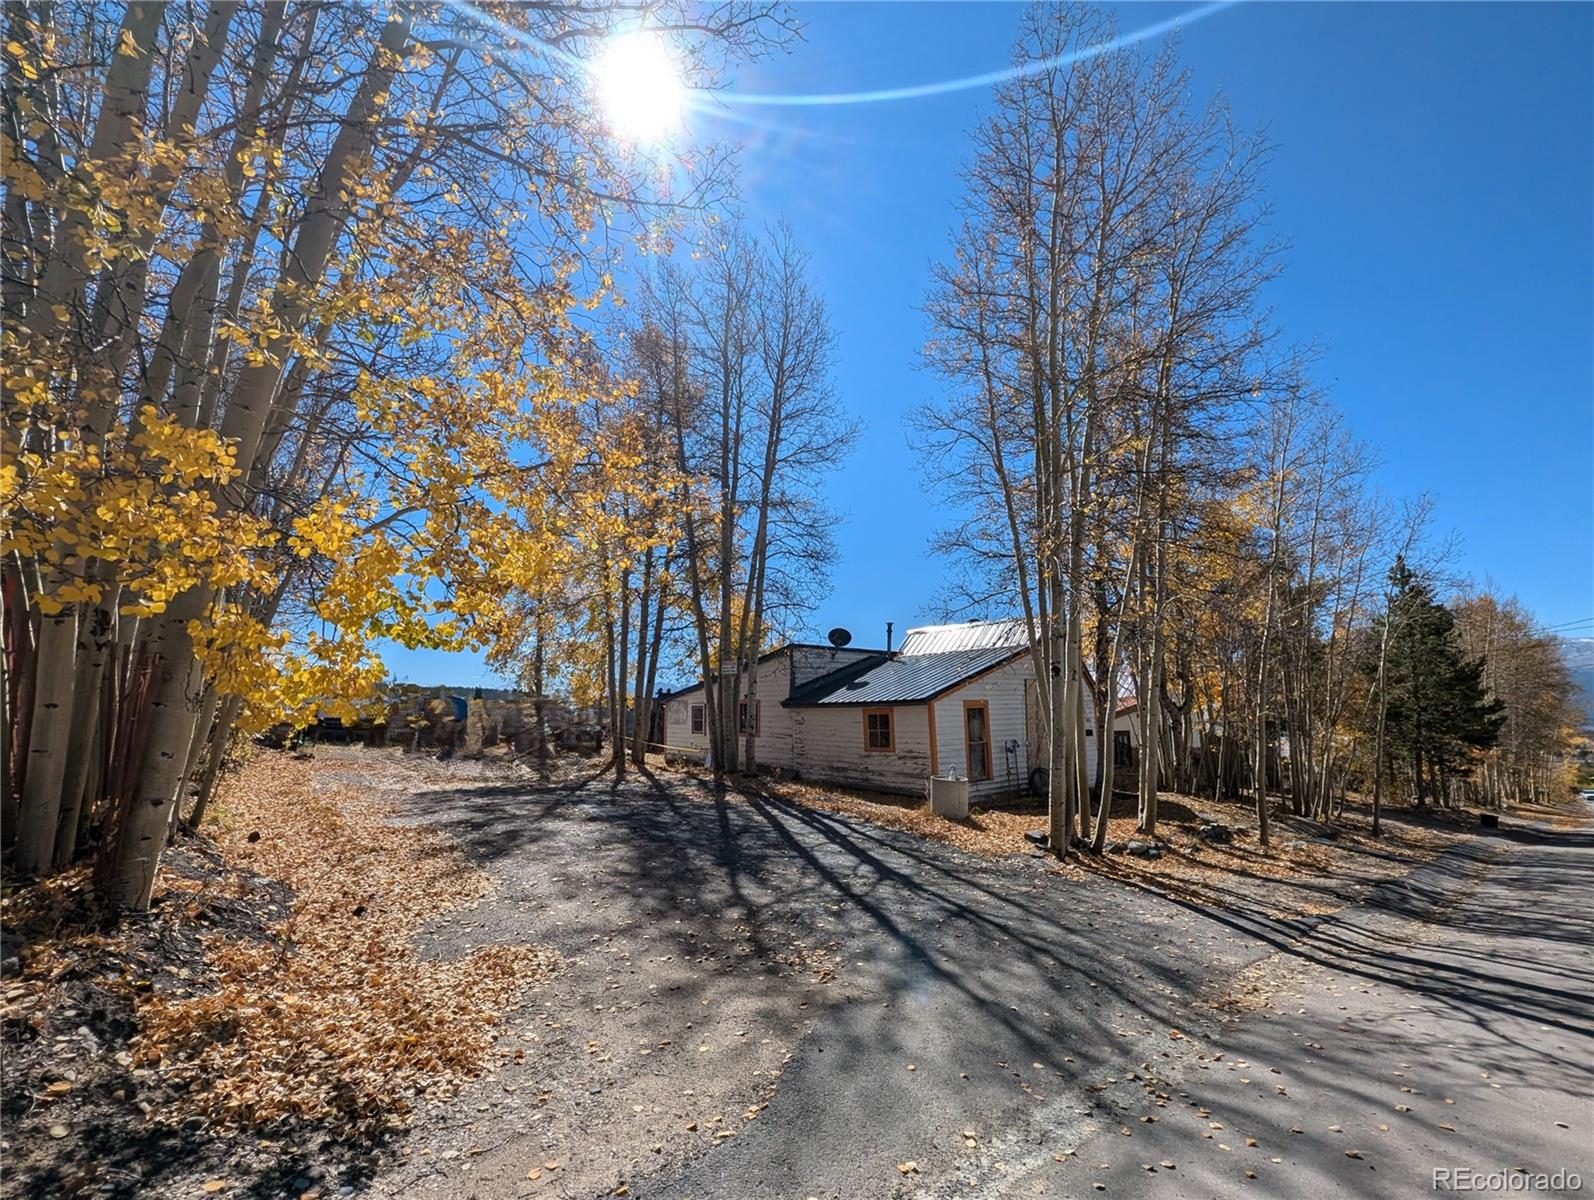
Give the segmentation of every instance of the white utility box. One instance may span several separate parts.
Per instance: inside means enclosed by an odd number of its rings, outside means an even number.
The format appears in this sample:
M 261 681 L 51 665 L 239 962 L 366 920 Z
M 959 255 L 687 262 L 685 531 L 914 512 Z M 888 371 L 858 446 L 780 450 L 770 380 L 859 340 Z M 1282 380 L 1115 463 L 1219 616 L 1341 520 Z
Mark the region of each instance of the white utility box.
M 937 815 L 959 821 L 967 819 L 969 810 L 969 780 L 955 776 L 931 776 L 929 783 L 931 810 Z

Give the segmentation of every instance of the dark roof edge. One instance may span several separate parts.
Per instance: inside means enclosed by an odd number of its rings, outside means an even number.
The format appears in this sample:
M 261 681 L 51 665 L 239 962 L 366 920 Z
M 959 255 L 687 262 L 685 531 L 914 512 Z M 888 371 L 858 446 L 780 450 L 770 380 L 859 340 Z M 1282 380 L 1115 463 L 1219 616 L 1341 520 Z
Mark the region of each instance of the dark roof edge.
M 1017 646 L 1002 658 L 979 667 L 930 695 L 914 699 L 884 700 L 865 698 L 821 702 L 796 694 L 781 703 L 786 707 L 908 707 L 928 704 L 993 671 L 1009 666 L 1016 660 L 1029 654 L 1028 646 Z M 876 660 L 862 660 L 838 671 L 817 678 L 802 686 L 800 693 L 827 694 L 836 687 L 852 681 L 845 676 L 866 674 L 883 663 L 903 656 L 881 652 Z M 904 661 L 941 655 L 976 653 L 978 651 L 944 651 L 922 656 L 917 655 L 907 656 Z
M 873 656 L 883 656 L 888 653 L 883 650 L 865 649 L 861 647 L 835 647 L 827 643 L 788 642 L 762 654 L 755 661 L 757 665 L 794 650 L 808 650 L 831 651 L 841 650 Z M 706 680 L 698 680 L 679 688 L 659 693 L 654 697 L 654 702 L 664 701 L 705 687 Z
M 865 674 L 898 655 L 881 650 L 867 652 L 867 657 L 861 658 L 813 678 L 793 689 L 790 695 L 781 701 L 782 707 L 796 707 L 811 706 L 803 697 L 809 694 L 824 694 L 859 675 Z

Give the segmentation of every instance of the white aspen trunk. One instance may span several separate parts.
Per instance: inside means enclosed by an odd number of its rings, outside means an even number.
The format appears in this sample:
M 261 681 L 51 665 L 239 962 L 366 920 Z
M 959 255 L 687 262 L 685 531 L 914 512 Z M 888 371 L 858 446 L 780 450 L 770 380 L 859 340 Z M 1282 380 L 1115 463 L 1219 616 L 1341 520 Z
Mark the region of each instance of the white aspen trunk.
M 203 584 L 177 596 L 156 621 L 155 649 L 158 659 L 145 754 L 115 847 L 116 860 L 106 873 L 106 898 L 116 906 L 142 911 L 148 907 L 170 810 L 176 800 L 201 691 L 188 623 L 206 618 L 214 592 Z M 311 199 L 272 303 L 273 315 L 284 329 L 300 330 L 348 213 L 347 176 L 369 152 L 379 100 L 385 100 L 408 40 L 414 9 L 406 4 L 395 9 L 325 163 L 319 188 Z M 269 358 L 243 369 L 223 420 L 222 435 L 235 442 L 238 471 L 246 479 L 254 465 L 284 367 Z
M 1091 834 L 1090 786 L 1088 752 L 1086 706 L 1087 689 L 1085 685 L 1082 667 L 1082 647 L 1075 641 L 1073 649 L 1075 659 L 1073 672 L 1075 697 L 1072 707 L 1073 719 L 1070 732 L 1075 744 L 1075 777 L 1074 784 L 1077 796 L 1076 813 L 1080 841 L 1087 841 Z
M 741 763 L 743 770 L 750 775 L 757 773 L 757 760 L 756 739 L 759 726 L 758 713 L 758 678 L 757 661 L 755 656 L 752 668 L 748 673 L 746 688 L 743 700 L 746 714 L 745 728 L 741 736 L 743 741 Z
M 94 133 L 84 164 L 102 165 L 132 145 L 133 126 L 145 111 L 156 37 L 165 15 L 165 4 L 145 2 L 125 6 L 115 52 L 106 71 Z M 89 276 L 86 259 L 90 243 L 90 215 L 87 207 L 71 206 L 57 228 L 40 285 L 41 302 L 31 305 L 28 315 L 29 332 L 42 341 L 55 339 L 77 315 L 87 311 Z M 90 425 L 102 435 L 115 411 L 115 394 L 93 398 Z M 122 45 L 131 45 L 132 53 L 119 52 Z
M 1064 810 L 1063 823 L 1067 832 L 1064 850 L 1070 847 L 1077 828 L 1078 786 L 1078 750 L 1075 715 L 1079 706 L 1080 682 L 1076 667 L 1075 641 L 1076 631 L 1072 611 L 1067 622 L 1067 639 L 1064 653 L 1062 699 L 1060 722 L 1055 728 L 1054 740 L 1065 749 L 1061 758 L 1064 793 Z
M 1105 692 L 1105 701 L 1098 700 L 1096 716 L 1097 751 L 1102 767 L 1100 772 L 1101 790 L 1092 839 L 1093 852 L 1099 854 L 1104 851 L 1107 838 L 1115 781 L 1115 745 L 1117 694 L 1117 677 L 1123 649 L 1124 634 L 1132 589 L 1142 550 L 1138 536 L 1131 547 L 1118 614 L 1108 655 L 1105 680 L 1098 683 Z
M 218 224 L 208 221 L 200 235 L 198 249 L 183 267 L 173 288 L 159 339 L 151 355 L 144 386 L 146 397 L 158 404 L 164 400 L 167 385 L 180 356 L 191 360 L 210 344 L 224 238 Z M 245 165 L 244 157 L 257 122 L 278 50 L 280 31 L 288 8 L 287 4 L 269 4 L 262 13 L 261 26 L 247 90 L 240 109 L 241 117 L 223 172 L 227 196 L 235 205 L 241 196 Z M 301 54 L 284 92 L 292 95 L 306 59 Z M 264 209 L 246 241 L 245 258 L 252 253 L 253 239 L 263 221 Z M 318 10 L 312 9 L 306 21 L 312 32 Z M 279 137 L 287 122 L 277 122 Z M 197 384 L 193 404 L 197 407 Z
M 1255 791 L 1259 843 L 1268 847 L 1270 838 L 1267 806 L 1268 760 L 1267 706 L 1270 639 L 1275 618 L 1277 583 L 1284 510 L 1285 476 L 1288 463 L 1289 438 L 1293 434 L 1295 413 L 1292 407 L 1286 415 L 1287 424 L 1283 442 L 1275 441 L 1276 461 L 1271 465 L 1276 474 L 1272 503 L 1271 541 L 1267 566 L 1267 584 L 1257 665 L 1257 679 L 1255 743 L 1256 772 Z
M 650 642 L 650 606 L 653 602 L 654 548 L 650 545 L 644 551 L 641 583 L 639 593 L 634 688 L 636 696 L 636 704 L 632 741 L 630 752 L 633 764 L 639 769 L 645 767 L 645 754 L 650 732 L 652 713 L 652 700 L 649 677 L 652 654 Z
M 639 692 L 645 697 L 647 717 L 647 729 L 650 734 L 656 693 L 657 670 L 660 659 L 664 628 L 664 621 L 668 599 L 664 586 L 661 581 L 657 597 L 651 642 L 648 649 L 646 674 L 644 684 L 639 685 Z M 667 578 L 671 570 L 671 553 L 666 549 L 660 575 Z M 638 765 L 645 766 L 645 758 Z M 645 756 L 645 745 L 641 753 Z
M 1268 741 L 1266 724 L 1268 648 L 1272 601 L 1272 588 L 1270 580 L 1268 599 L 1264 612 L 1264 621 L 1257 668 L 1258 687 L 1255 711 L 1255 744 L 1254 748 L 1255 772 L 1255 800 L 1260 844 L 1266 847 L 1269 843 L 1267 796 L 1268 770 Z
M 1100 792 L 1091 839 L 1094 854 L 1104 853 L 1108 833 L 1115 782 L 1114 719 L 1110 717 L 1104 722 L 1102 705 L 1098 699 L 1098 710 L 1096 716 L 1100 787 Z M 1114 689 L 1109 686 L 1105 712 L 1112 713 L 1115 708 Z M 1109 667 L 1116 669 L 1116 654 L 1109 656 Z
M 627 759 L 625 739 L 625 724 L 628 704 L 631 594 L 631 573 L 628 565 L 620 570 L 618 583 L 619 625 L 614 645 L 615 663 L 613 677 L 614 702 L 613 717 L 613 744 L 611 748 L 611 757 L 617 780 L 624 779 Z
M 1061 580 L 1054 564 L 1048 580 L 1049 631 L 1046 670 L 1049 677 L 1049 783 L 1048 792 L 1049 844 L 1053 853 L 1060 856 L 1067 853 L 1072 826 L 1068 804 L 1069 776 L 1067 759 L 1070 740 L 1063 733 L 1068 728 L 1066 664 L 1068 657 L 1068 634 L 1064 625 L 1067 610 Z
M 114 395 L 125 372 L 147 299 L 150 252 L 162 227 L 158 219 L 172 196 L 179 176 L 177 165 L 162 159 L 151 168 L 141 190 L 154 199 L 154 210 L 135 236 L 131 250 L 121 255 L 103 283 L 95 301 L 94 325 L 97 343 L 108 348 L 94 355 L 86 369 L 86 382 L 91 379 L 90 391 L 105 387 Z M 231 0 L 212 0 L 202 30 L 189 49 L 184 81 L 168 118 L 167 137 L 180 144 L 194 139 L 196 123 L 211 79 L 225 49 L 233 16 L 239 6 Z
M 133 784 L 135 791 L 128 803 L 114 846 L 115 857 L 108 872 L 107 899 L 115 906 L 142 912 L 148 908 L 172 810 L 178 799 L 178 789 L 197 715 L 202 683 L 188 628 L 189 620 L 198 620 L 208 608 L 209 594 L 190 593 L 178 597 L 156 623 L 157 633 L 151 649 L 157 660 L 142 763 L 138 764 Z
M 1228 706 L 1228 660 L 1225 656 L 1220 677 L 1219 705 L 1217 720 L 1214 726 L 1217 730 L 1217 748 L 1213 789 L 1213 799 L 1215 804 L 1228 794 L 1225 777 L 1227 769 L 1228 745 L 1232 732 Z
M 85 804 L 93 765 L 104 752 L 98 742 L 101 728 L 100 713 L 105 667 L 116 639 L 118 624 L 117 615 L 120 587 L 110 588 L 107 598 L 88 611 L 80 643 L 80 657 L 74 685 L 74 711 L 53 856 L 53 866 L 57 871 L 69 865 L 76 846 L 81 814 Z
M 709 739 L 709 751 L 716 781 L 723 775 L 723 764 L 715 748 L 718 738 L 715 673 L 709 638 L 709 623 L 703 600 L 703 587 L 696 521 L 693 511 L 693 499 L 689 483 L 682 483 L 681 488 L 681 506 L 685 516 L 689 593 L 692 605 L 693 621 L 704 688 L 705 726 Z M 678 465 L 683 474 L 688 474 L 682 420 L 676 421 L 676 437 Z
M 73 717 L 78 631 L 78 607 L 70 605 L 57 614 L 41 617 L 33 701 L 33 710 L 19 811 L 14 864 L 19 875 L 39 879 L 51 873 Z
M 1159 790 L 1162 784 L 1163 767 L 1169 757 L 1165 750 L 1166 733 L 1161 708 L 1164 645 L 1163 622 L 1166 570 L 1166 479 L 1164 475 L 1159 498 L 1159 512 L 1156 527 L 1156 561 L 1152 595 L 1149 650 L 1147 655 L 1145 691 L 1138 698 L 1137 709 L 1142 721 L 1142 759 L 1141 782 L 1142 832 L 1154 836 L 1159 813 Z
M 718 744 L 716 748 L 717 771 L 734 773 L 739 768 L 736 720 L 741 681 L 743 647 L 736 646 L 736 626 L 732 611 L 735 593 L 734 568 L 736 559 L 735 538 L 739 511 L 742 434 L 740 376 L 743 369 L 741 333 L 742 295 L 728 259 L 717 262 L 724 291 L 723 308 L 717 313 L 720 407 L 718 547 L 719 551 L 719 659 L 715 682 L 718 689 Z
M 1155 805 L 1157 792 L 1155 728 L 1151 721 L 1152 711 L 1151 693 L 1154 687 L 1151 646 L 1147 644 L 1141 648 L 1136 689 L 1137 693 L 1134 720 L 1139 736 L 1139 757 L 1137 777 L 1138 797 L 1138 827 L 1141 832 L 1154 834 L 1156 817 Z
M 205 769 L 198 791 L 196 801 L 188 822 L 191 828 L 199 829 L 208 809 L 233 727 L 242 711 L 242 698 L 230 695 L 223 703 L 209 746 Z
M 744 738 L 743 766 L 747 773 L 756 774 L 758 767 L 756 743 L 761 724 L 757 707 L 759 675 L 758 668 L 758 648 L 762 644 L 765 573 L 765 559 L 761 554 L 756 564 L 756 585 L 750 636 L 751 648 L 749 655 L 750 666 L 746 691 L 747 725 Z
M 1152 666 L 1151 628 L 1154 623 L 1151 609 L 1149 568 L 1143 560 L 1138 574 L 1139 618 L 1137 632 L 1135 675 L 1136 704 L 1132 720 L 1138 737 L 1137 790 L 1137 828 L 1143 832 L 1151 815 L 1151 802 L 1156 790 L 1154 730 L 1149 720 L 1149 695 L 1154 685 Z

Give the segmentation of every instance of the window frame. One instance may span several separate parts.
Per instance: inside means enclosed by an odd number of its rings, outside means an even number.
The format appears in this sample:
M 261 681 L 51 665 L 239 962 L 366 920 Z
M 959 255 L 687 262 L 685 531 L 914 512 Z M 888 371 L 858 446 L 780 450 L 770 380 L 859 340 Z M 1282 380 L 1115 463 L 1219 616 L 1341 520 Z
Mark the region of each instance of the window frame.
M 706 706 L 702 704 L 690 704 L 689 709 L 689 732 L 694 735 L 700 735 L 706 733 Z
M 862 709 L 862 721 L 864 748 L 866 753 L 882 754 L 895 752 L 895 730 L 894 707 L 888 706 L 875 706 Z M 882 746 L 872 744 L 870 724 L 870 716 L 884 716 L 886 725 L 887 744 Z
M 747 697 L 742 697 L 738 703 L 738 735 L 745 735 L 749 732 L 747 728 Z M 755 698 L 753 706 L 753 723 L 752 734 L 755 738 L 761 736 L 761 698 Z
M 963 743 L 965 763 L 965 774 L 971 782 L 989 782 L 993 777 L 992 733 L 989 700 L 980 700 L 964 700 L 962 704 L 963 716 Z M 984 736 L 983 749 L 983 774 L 977 777 L 973 771 L 970 753 L 969 722 L 969 713 L 977 709 L 983 713 Z

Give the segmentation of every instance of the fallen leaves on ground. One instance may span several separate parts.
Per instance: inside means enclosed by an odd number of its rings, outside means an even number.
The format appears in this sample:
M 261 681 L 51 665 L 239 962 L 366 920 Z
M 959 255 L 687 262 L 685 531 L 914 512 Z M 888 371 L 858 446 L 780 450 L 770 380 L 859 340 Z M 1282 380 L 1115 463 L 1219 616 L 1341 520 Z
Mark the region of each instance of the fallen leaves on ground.
M 1379 881 L 1398 877 L 1465 839 L 1459 830 L 1404 822 L 1386 813 L 1382 837 L 1372 838 L 1367 814 L 1352 806 L 1328 828 L 1282 814 L 1275 815 L 1270 847 L 1262 848 L 1254 833 L 1254 807 L 1164 793 L 1159 802 L 1165 816 L 1158 824 L 1159 858 L 1114 854 L 1084 859 L 1087 868 L 1114 878 L 1148 885 L 1178 898 L 1216 907 L 1238 908 L 1277 917 L 1334 912 Z M 1124 844 L 1140 837 L 1135 816 L 1116 816 L 1110 819 L 1108 841 Z M 1225 844 L 1202 839 L 1198 830 L 1210 821 L 1248 830 Z
M 925 798 L 887 795 L 778 779 L 743 781 L 738 787 L 743 798 L 771 798 L 852 817 L 946 843 L 963 851 L 985 857 L 1001 857 L 1035 849 L 1025 838 L 1025 832 L 1045 830 L 1045 815 L 1018 811 L 972 809 L 966 821 L 953 821 L 932 812 Z
M 1542 803 L 1530 802 L 1516 802 L 1505 805 L 1502 815 L 1527 822 L 1545 822 L 1552 828 L 1559 830 L 1577 830 L 1588 826 L 1591 820 L 1587 805 L 1570 796 L 1563 801 Z
M 1198 829 L 1210 820 L 1242 828 L 1254 820 L 1254 806 L 1163 792 L 1158 833 L 1161 853 L 1156 859 L 1119 853 L 1078 856 L 1053 868 L 1071 875 L 1083 869 L 1146 885 L 1209 906 L 1240 908 L 1281 917 L 1335 911 L 1356 897 L 1347 893 L 1399 876 L 1465 838 L 1459 817 L 1448 825 L 1403 820 L 1400 811 L 1385 810 L 1383 837 L 1371 837 L 1369 815 L 1354 803 L 1336 819 L 1328 835 L 1321 826 L 1278 814 L 1270 848 L 1262 849 L 1252 831 L 1224 845 L 1201 839 Z M 976 806 L 964 822 L 937 816 L 922 797 L 888 795 L 776 778 L 740 781 L 730 795 L 746 800 L 773 799 L 854 818 L 949 844 L 968 853 L 994 858 L 1035 852 L 1036 846 L 1026 835 L 1044 834 L 1049 827 L 1046 812 L 1032 805 L 987 809 Z M 1135 816 L 1111 816 L 1107 842 L 1124 845 L 1141 837 Z M 1126 805 L 1121 795 L 1114 810 Z
M 478 1070 L 495 1034 L 498 1016 L 529 983 L 556 969 L 556 955 L 527 946 L 487 946 L 453 962 L 422 962 L 411 943 L 426 922 L 485 896 L 494 885 L 436 831 L 389 824 L 390 811 L 366 788 L 284 753 L 258 754 L 225 792 L 220 841 L 228 857 L 294 888 L 292 915 L 260 940 L 213 938 L 205 946 L 217 985 L 199 996 L 152 996 L 140 1005 L 134 1058 L 186 1089 L 172 1116 L 200 1116 L 215 1124 L 261 1126 L 292 1120 L 326 1120 L 372 1132 L 405 1122 L 417 1096 L 446 1097 Z

